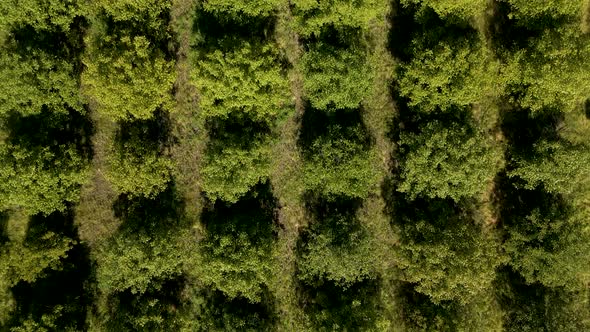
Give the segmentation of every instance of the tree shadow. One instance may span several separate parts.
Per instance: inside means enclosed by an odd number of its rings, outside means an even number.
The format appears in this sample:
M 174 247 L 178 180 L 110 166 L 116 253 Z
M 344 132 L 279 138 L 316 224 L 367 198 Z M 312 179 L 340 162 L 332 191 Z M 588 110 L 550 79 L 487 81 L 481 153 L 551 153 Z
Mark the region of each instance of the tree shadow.
M 90 139 L 94 131 L 94 127 L 89 118 L 76 111 L 70 109 L 68 113 L 57 113 L 44 109 L 41 113 L 33 115 L 24 116 L 15 112 L 10 113 L 2 124 L 8 133 L 7 142 L 13 145 L 19 146 L 30 150 L 34 150 L 47 147 L 54 153 L 57 158 L 61 158 L 64 152 L 63 145 L 67 146 L 74 145 L 77 152 L 84 159 L 89 161 L 92 157 L 93 151 Z
M 239 147 L 244 150 L 248 150 L 258 145 L 264 137 L 269 137 L 273 134 L 272 130 L 267 123 L 253 120 L 247 116 L 231 115 L 226 119 L 213 118 L 207 119 L 205 126 L 209 135 L 208 150 L 220 150 L 224 147 L 228 146 Z
M 52 232 L 59 236 L 74 239 L 77 243 L 67 252 L 67 256 L 60 260 L 60 269 L 46 271 L 45 276 L 31 283 L 21 281 L 12 288 L 12 292 L 16 301 L 16 310 L 9 325 L 16 326 L 28 319 L 38 322 L 44 322 L 46 316 L 53 321 L 56 330 L 85 330 L 87 312 L 93 301 L 93 295 L 88 285 L 94 278 L 94 273 L 91 266 L 90 251 L 87 245 L 80 243 L 77 234 L 77 229 L 74 225 L 74 218 L 72 210 L 68 209 L 65 213 L 55 212 L 48 216 L 36 215 L 31 218 L 28 227 L 25 240 L 25 246 L 38 245 L 43 241 L 45 233 Z
M 84 17 L 79 16 L 75 18 L 73 23 L 70 26 L 70 30 L 66 32 L 59 30 L 37 30 L 30 25 L 26 25 L 13 30 L 10 32 L 7 45 L 11 45 L 9 50 L 21 56 L 26 59 L 35 54 L 34 50 L 53 56 L 57 58 L 66 60 L 70 63 L 74 63 L 75 73 L 71 78 L 77 80 L 82 70 L 82 55 L 84 51 L 84 31 L 88 25 Z
M 321 331 L 357 331 L 372 330 L 376 329 L 376 323 L 380 315 L 379 290 L 379 280 L 373 279 L 368 279 L 354 284 L 344 288 L 331 282 L 327 281 L 315 287 L 304 285 L 300 286 L 300 299 L 301 305 L 313 324 L 314 330 Z
M 230 299 L 220 291 L 208 289 L 203 289 L 197 295 L 192 297 L 193 301 L 200 297 L 200 306 L 199 310 L 191 310 L 190 316 L 195 317 L 197 321 L 206 322 L 197 331 L 219 330 L 220 331 L 271 331 L 275 325 L 279 318 L 276 313 L 276 310 L 271 299 L 267 293 L 260 303 L 253 303 L 242 297 L 238 297 Z
M 429 123 L 434 122 L 439 122 L 443 124 L 447 127 L 457 124 L 463 127 L 472 127 L 472 112 L 471 107 L 466 107 L 452 106 L 447 110 L 435 109 L 428 112 L 424 112 L 414 107 L 410 106 L 410 101 L 408 97 L 401 96 L 399 86 L 396 82 L 393 82 L 390 89 L 391 96 L 396 105 L 397 112 L 394 118 L 390 123 L 388 133 L 388 137 L 394 142 L 398 142 L 400 137 L 401 132 L 420 133 L 422 128 Z
M 171 181 L 166 189 L 153 198 L 149 198 L 142 196 L 130 196 L 122 193 L 113 204 L 113 209 L 115 216 L 123 221 L 118 232 L 133 232 L 137 230 L 146 230 L 156 233 L 160 230 L 165 231 L 174 228 L 188 226 L 189 221 L 184 219 L 185 204 L 180 195 L 176 190 L 175 184 Z
M 530 148 L 541 140 L 548 141 L 555 141 L 559 140 L 558 128 L 564 119 L 564 115 L 557 110 L 549 109 L 543 110 L 533 115 L 530 110 L 515 108 L 502 110 L 500 114 L 500 125 L 504 136 L 507 140 L 509 148 L 507 150 L 507 158 L 509 161 L 511 156 L 516 156 L 528 158 L 533 156 L 534 150 Z
M 301 36 L 299 41 L 304 47 L 307 52 L 313 45 L 318 43 L 329 46 L 336 49 L 348 49 L 354 47 L 359 46 L 366 37 L 363 33 L 362 29 L 353 27 L 340 27 L 336 28 L 333 24 L 329 24 L 322 27 L 319 35 L 313 34 L 306 37 Z
M 360 109 L 340 109 L 327 112 L 315 109 L 308 102 L 301 120 L 301 124 L 297 142 L 297 144 L 303 152 L 305 158 L 309 160 L 314 151 L 313 146 L 316 141 L 325 139 L 330 140 L 348 140 L 360 145 L 363 150 L 368 150 L 373 143 L 374 139 L 370 134 L 363 122 Z M 332 137 L 336 133 L 338 137 Z
M 491 39 L 492 47 L 500 58 L 504 56 L 503 51 L 513 52 L 519 50 L 528 48 L 528 44 L 530 40 L 541 36 L 544 30 L 555 28 L 567 22 L 568 17 L 553 17 L 548 14 L 536 16 L 528 17 L 524 20 L 511 17 L 514 10 L 512 6 L 508 1 L 493 1 L 492 13 L 488 20 L 487 24 Z
M 415 3 L 404 5 L 398 0 L 392 0 L 392 10 L 389 19 L 391 26 L 388 38 L 388 49 L 393 56 L 405 62 L 410 61 L 414 54 L 416 46 L 428 49 L 432 48 L 442 41 L 455 41 L 462 40 L 469 38 L 477 37 L 477 31 L 466 21 L 461 20 L 457 18 L 444 19 L 439 16 L 432 8 L 426 7 L 421 8 L 421 5 Z
M 9 214 L 5 211 L 1 212 L 0 213 L 0 247 L 5 244 L 9 240 L 8 233 L 8 228 Z
M 171 132 L 172 123 L 168 112 L 159 109 L 154 114 L 152 118 L 148 119 L 138 119 L 120 122 L 119 127 L 115 135 L 114 140 L 119 149 L 124 150 L 130 147 L 138 147 L 145 148 L 162 153 L 169 148 L 175 143 Z
M 266 181 L 255 186 L 243 197 L 236 203 L 232 204 L 219 200 L 209 203 L 204 209 L 201 216 L 201 221 L 207 230 L 207 233 L 217 235 L 227 235 L 243 233 L 247 234 L 250 241 L 254 244 L 276 238 L 278 233 L 278 201 L 273 195 L 270 183 Z
M 428 296 L 418 292 L 414 288 L 414 284 L 403 282 L 396 288 L 396 297 L 401 302 L 400 305 L 401 314 L 404 320 L 405 325 L 412 328 L 409 330 L 430 331 L 457 331 L 458 305 L 451 301 L 447 301 L 437 304 L 432 302 Z
M 114 37 L 114 42 L 108 43 L 99 43 L 100 48 L 111 49 L 116 53 L 121 38 L 126 37 L 134 38 L 140 36 L 148 39 L 153 50 L 157 50 L 163 53 L 166 61 L 170 61 L 174 60 L 176 55 L 174 51 L 173 39 L 171 33 L 166 27 L 170 19 L 170 10 L 164 10 L 155 18 L 150 17 L 146 12 L 143 16 L 136 12 L 132 19 L 122 20 L 116 20 L 110 15 L 103 11 L 99 15 L 100 19 L 105 25 L 104 35 Z M 156 25 L 153 21 L 166 22 L 162 25 Z
M 532 331 L 547 331 L 546 319 L 548 303 L 545 300 L 545 296 L 551 290 L 540 284 L 527 284 L 522 276 L 508 267 L 505 267 L 498 272 L 498 277 L 495 283 L 495 288 L 496 295 L 504 313 L 504 325 L 507 331 L 521 331 L 525 330 Z
M 309 227 L 303 231 L 300 237 L 300 242 L 305 243 L 311 233 L 330 231 L 335 232 L 334 240 L 336 245 L 343 245 L 348 242 L 349 236 L 360 229 L 361 225 L 356 215 L 362 204 L 362 200 L 358 198 L 350 198 L 346 196 L 326 197 L 317 196 L 310 193 L 305 194 L 304 201 L 309 220 L 311 220 Z
M 196 15 L 193 24 L 193 31 L 196 33 L 194 43 L 200 44 L 200 48 L 208 49 L 212 51 L 216 49 L 227 50 L 238 49 L 243 42 L 255 43 L 259 43 L 271 38 L 275 27 L 276 21 L 276 17 L 258 17 L 223 15 L 205 11 L 199 8 Z
M 186 280 L 182 277 L 177 278 L 164 281 L 158 289 L 152 288 L 141 294 L 135 294 L 128 290 L 111 295 L 109 300 L 110 304 L 108 308 L 110 310 L 109 319 L 105 324 L 106 328 L 111 331 L 178 331 L 181 327 L 178 317 L 180 311 L 185 303 L 182 294 L 185 287 Z

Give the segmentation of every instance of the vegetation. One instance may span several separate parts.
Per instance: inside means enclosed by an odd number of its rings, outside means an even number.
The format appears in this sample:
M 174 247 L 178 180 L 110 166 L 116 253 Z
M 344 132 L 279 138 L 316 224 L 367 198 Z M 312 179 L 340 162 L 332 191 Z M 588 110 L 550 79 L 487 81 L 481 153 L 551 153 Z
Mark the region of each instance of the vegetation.
M 68 331 L 590 331 L 590 2 L 585 0 L 118 0 L 21 0 L 0 2 L 0 332 Z

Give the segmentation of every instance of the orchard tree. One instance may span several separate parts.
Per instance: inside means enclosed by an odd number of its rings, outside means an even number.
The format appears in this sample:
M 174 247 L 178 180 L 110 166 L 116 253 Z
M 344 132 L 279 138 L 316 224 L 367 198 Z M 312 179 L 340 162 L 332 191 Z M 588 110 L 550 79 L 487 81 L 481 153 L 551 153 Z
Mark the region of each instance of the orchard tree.
M 355 202 L 345 198 L 336 198 L 334 202 L 326 202 L 328 206 L 321 211 L 305 234 L 301 251 L 301 256 L 298 261 L 298 278 L 307 284 L 314 285 L 326 280 L 345 287 L 364 280 L 376 278 L 376 267 L 378 263 L 376 253 L 379 245 L 372 236 L 367 227 L 358 220 L 355 214 L 356 210 L 349 208 L 355 206 Z M 343 203 L 334 203 L 343 201 Z
M 217 49 L 201 55 L 193 59 L 194 67 L 191 77 L 200 94 L 200 108 L 204 117 L 209 118 L 215 117 L 225 119 L 231 116 L 244 117 L 257 121 L 265 121 L 269 124 L 284 115 L 293 102 L 290 96 L 289 82 L 282 64 L 279 49 L 275 43 L 245 42 L 238 42 L 238 45 L 224 51 Z M 237 41 L 230 38 L 220 41 L 220 46 L 223 50 Z
M 502 163 L 501 149 L 490 135 L 472 125 L 455 123 L 447 124 L 437 120 L 428 122 L 418 133 L 408 132 L 401 132 L 399 143 L 402 158 L 401 165 L 400 181 L 397 190 L 408 194 L 411 200 L 417 197 L 434 198 L 450 198 L 458 202 L 465 198 L 473 197 L 479 194 L 492 182 Z
M 219 199 L 231 203 L 235 203 L 252 189 L 257 183 L 264 183 L 269 176 L 270 172 L 273 138 L 265 122 L 259 123 L 233 116 L 227 119 L 214 119 L 207 124 L 210 137 L 200 170 L 202 181 L 202 189 L 212 201 Z
M 229 141 L 216 141 L 211 143 L 204 159 L 204 164 L 201 170 L 201 175 L 203 179 L 202 188 L 209 198 L 213 200 L 217 199 L 221 199 L 228 202 L 235 203 L 253 187 L 257 184 L 265 181 L 270 176 L 270 163 L 272 151 L 272 147 L 268 139 L 261 135 L 254 140 L 245 144 Z
M 356 108 L 370 95 L 375 73 L 368 61 L 366 52 L 361 46 L 353 46 L 349 48 L 336 47 L 322 42 L 312 44 L 309 50 L 303 54 L 300 64 L 303 75 L 303 88 L 306 97 L 314 108 L 324 110 L 331 108 L 341 109 L 348 108 Z
M 528 189 L 533 189 L 541 185 L 547 191 L 551 193 L 568 195 L 578 193 L 582 190 L 589 189 L 588 174 L 590 174 L 590 151 L 587 145 L 572 145 L 565 141 L 549 142 L 551 141 L 540 141 L 532 147 L 534 155 L 531 157 L 518 157 L 514 158 L 514 168 L 508 174 L 512 177 L 517 177 L 523 179 L 527 183 L 523 186 Z
M 151 290 L 158 290 L 164 281 L 180 277 L 184 270 L 184 265 L 196 248 L 194 242 L 186 240 L 191 238 L 190 231 L 183 226 L 179 209 L 179 203 L 172 189 L 168 189 L 153 199 L 142 197 L 129 198 L 121 197 L 115 207 L 116 213 L 123 222 L 122 228 L 106 241 L 102 242 L 96 251 L 97 269 L 97 281 L 98 287 L 102 294 L 107 295 L 120 293 L 128 291 L 132 294 L 143 294 Z
M 5 31 L 29 25 L 37 30 L 52 30 L 59 29 L 62 31 L 68 31 L 72 23 L 76 18 L 85 14 L 85 2 L 81 0 L 20 0 L 18 1 L 3 1 L 0 5 L 0 31 Z
M 171 181 L 171 174 L 174 164 L 171 158 L 165 154 L 167 137 L 168 131 L 162 124 L 168 120 L 158 113 L 154 119 L 143 121 L 137 120 L 133 122 L 122 123 L 119 132 L 114 141 L 107 159 L 109 166 L 105 175 L 117 193 L 132 196 L 143 196 L 149 198 L 153 198 L 166 189 Z
M 584 6 L 584 0 L 529 0 L 501 0 L 508 3 L 509 3 L 512 9 L 510 14 L 516 19 L 520 21 L 522 25 L 526 25 L 527 21 L 531 21 L 537 19 L 547 16 L 555 18 L 566 17 L 580 17 Z
M 287 3 L 283 0 L 257 0 L 245 2 L 238 2 L 230 0 L 205 0 L 202 5 L 204 10 L 218 13 L 221 15 L 225 15 L 229 14 L 236 15 L 244 14 L 252 17 L 269 16 L 273 15 L 276 10 L 281 6 Z
M 400 272 L 402 280 L 415 284 L 415 290 L 428 296 L 435 303 L 450 301 L 466 304 L 479 294 L 488 290 L 495 277 L 495 270 L 504 260 L 501 253 L 497 234 L 491 229 L 485 228 L 474 219 L 468 206 L 458 206 L 451 200 L 418 200 L 405 207 L 400 207 L 397 227 L 401 237 L 398 251 Z
M 115 120 L 148 119 L 152 117 L 154 112 L 160 109 L 169 110 L 173 107 L 172 89 L 175 78 L 174 67 L 174 61 L 168 59 L 162 50 L 145 36 L 135 36 L 132 31 L 124 31 L 119 35 L 108 35 L 103 29 L 102 33 L 94 33 L 87 36 L 86 41 L 88 48 L 84 61 L 86 68 L 82 76 L 83 92 L 99 106 L 98 111 Z
M 504 249 L 511 257 L 509 264 L 522 275 L 528 284 L 538 282 L 548 287 L 572 287 L 583 281 L 589 272 L 587 262 L 590 258 L 590 234 L 588 230 L 587 223 L 589 212 L 583 200 L 578 198 L 565 202 L 556 196 L 545 193 L 539 190 L 531 191 L 521 189 L 515 198 L 534 207 L 529 210 L 520 207 L 516 210 L 514 215 L 508 215 L 511 221 L 505 228 L 507 238 L 504 244 Z
M 369 30 L 371 23 L 376 22 L 386 12 L 387 2 L 382 0 L 330 0 L 326 1 L 304 0 L 295 0 L 291 2 L 293 6 L 293 11 L 296 22 L 296 30 L 304 36 L 314 35 L 319 36 L 324 28 L 332 26 L 338 30 L 353 29 Z
M 44 113 L 37 116 L 22 117 L 14 116 L 4 122 L 4 126 L 10 125 L 11 129 L 3 128 L 4 136 L 0 143 L 0 205 L 6 209 L 15 208 L 22 208 L 31 214 L 42 213 L 47 215 L 55 211 L 65 211 L 67 203 L 77 202 L 82 184 L 86 182 L 88 175 L 88 157 L 77 141 L 68 139 L 70 135 L 79 135 L 75 131 L 79 130 L 81 125 L 74 122 L 69 123 L 67 114 Z
M 206 285 L 220 291 L 231 300 L 237 298 L 244 298 L 253 303 L 261 302 L 263 295 L 272 281 L 274 268 L 274 259 L 276 232 L 274 222 L 274 200 L 269 192 L 254 190 L 248 197 L 233 205 L 228 205 L 224 202 L 216 203 L 213 210 L 206 212 L 203 216 L 207 231 L 200 245 L 199 254 L 201 258 L 197 264 L 193 267 L 193 271 L 200 281 Z
M 496 96 L 502 89 L 502 82 L 498 80 L 499 76 L 500 65 L 493 55 L 474 35 L 460 41 L 440 41 L 434 47 L 425 48 L 419 45 L 414 48 L 415 55 L 409 63 L 403 63 L 399 70 L 398 86 L 400 95 L 408 99 L 408 105 L 414 107 L 423 112 L 430 112 L 438 110 L 449 110 L 453 107 L 469 107 Z
M 116 23 L 122 23 L 133 28 L 133 30 L 142 32 L 148 34 L 158 40 L 164 39 L 168 37 L 169 32 L 167 28 L 172 2 L 168 0 L 144 0 L 140 1 L 132 0 L 120 0 L 116 1 L 104 0 L 96 0 L 90 5 L 94 15 L 102 19 L 108 19 L 112 20 Z
M 379 171 L 375 166 L 377 157 L 375 150 L 370 148 L 366 131 L 361 124 L 350 126 L 343 126 L 339 124 L 329 124 L 324 133 L 314 138 L 308 147 L 304 147 L 303 153 L 305 161 L 303 170 L 304 178 L 304 185 L 307 191 L 324 196 L 346 196 L 352 198 L 365 198 L 376 188 L 379 177 Z
M 475 18 L 485 13 L 485 10 L 488 4 L 488 0 L 400 0 L 401 4 L 405 6 L 416 4 L 426 7 L 430 7 L 439 15 L 448 20 L 453 20 L 455 17 L 461 20 L 467 21 Z
M 15 112 L 25 115 L 39 114 L 44 110 L 66 113 L 70 108 L 83 113 L 83 106 L 79 92 L 79 80 L 76 74 L 76 62 L 72 55 L 72 50 L 66 42 L 53 40 L 61 37 L 47 33 L 37 35 L 31 30 L 21 35 L 9 37 L 0 48 L 0 88 L 3 92 L 0 96 L 0 114 Z
M 581 33 L 578 23 L 560 25 L 556 28 L 544 30 L 539 37 L 529 39 L 527 47 L 512 54 L 504 54 L 506 64 L 504 68 L 502 81 L 507 83 L 507 93 L 513 97 L 512 101 L 518 104 L 523 108 L 529 108 L 533 113 L 548 109 L 557 109 L 566 113 L 574 111 L 582 106 L 590 94 L 590 85 L 586 79 L 590 73 L 590 64 L 587 60 L 590 56 L 590 36 Z

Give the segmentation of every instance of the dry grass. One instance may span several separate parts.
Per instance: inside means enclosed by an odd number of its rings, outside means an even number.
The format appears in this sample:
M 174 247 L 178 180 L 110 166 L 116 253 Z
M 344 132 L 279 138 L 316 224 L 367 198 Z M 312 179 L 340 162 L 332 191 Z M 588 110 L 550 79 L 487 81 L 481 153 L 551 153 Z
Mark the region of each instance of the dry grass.
M 91 176 L 88 182 L 82 186 L 80 200 L 75 210 L 75 222 L 78 227 L 80 239 L 89 244 L 91 248 L 105 239 L 110 235 L 116 231 L 120 224 L 120 220 L 115 217 L 112 208 L 113 203 L 117 195 L 112 189 L 110 184 L 103 174 L 105 173 L 108 166 L 106 159 L 108 155 L 110 142 L 114 139 L 114 135 L 116 128 L 116 124 L 105 117 L 100 115 L 91 109 L 91 116 L 95 129 L 95 133 L 92 139 L 92 143 L 94 150 L 94 155 L 91 164 Z
M 200 187 L 199 166 L 207 140 L 207 136 L 198 115 L 198 94 L 195 87 L 190 82 L 190 39 L 195 12 L 195 0 L 174 0 L 171 12 L 171 26 L 177 38 L 177 57 L 176 66 L 177 78 L 175 84 L 175 93 L 176 105 L 175 109 L 171 114 L 173 125 L 172 133 L 176 141 L 171 150 L 172 157 L 176 165 L 174 176 L 177 186 L 184 197 L 187 209 L 187 217 L 196 222 L 198 220 L 203 203 Z

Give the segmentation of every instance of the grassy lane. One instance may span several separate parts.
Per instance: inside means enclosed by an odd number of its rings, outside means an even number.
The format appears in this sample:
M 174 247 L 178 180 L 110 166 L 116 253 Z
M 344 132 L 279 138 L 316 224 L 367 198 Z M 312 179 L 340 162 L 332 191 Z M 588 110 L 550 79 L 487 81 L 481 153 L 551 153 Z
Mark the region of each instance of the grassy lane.
M 202 204 L 200 190 L 200 183 L 198 166 L 206 144 L 207 134 L 198 114 L 198 97 L 196 89 L 190 82 L 190 62 L 188 58 L 190 50 L 190 37 L 192 30 L 196 3 L 192 0 L 174 0 L 171 12 L 171 25 L 176 37 L 176 47 L 177 57 L 176 64 L 177 76 L 175 88 L 176 109 L 171 114 L 173 126 L 172 132 L 175 142 L 171 152 L 176 165 L 176 170 L 174 178 L 179 189 L 183 194 L 186 204 L 188 217 L 194 220 L 198 220 Z
M 303 313 L 298 301 L 296 271 L 296 248 L 300 229 L 306 225 L 305 209 L 301 201 L 301 173 L 302 161 L 296 144 L 304 108 L 302 97 L 302 80 L 301 73 L 295 69 L 302 51 L 298 41 L 298 36 L 291 28 L 290 24 L 293 20 L 289 7 L 286 3 L 278 14 L 276 33 L 277 41 L 285 53 L 288 60 L 293 66 L 289 73 L 295 111 L 286 119 L 279 124 L 280 139 L 275 146 L 271 177 L 274 193 L 280 202 L 279 217 L 280 227 L 276 263 L 279 271 L 275 280 L 275 295 L 278 311 L 281 318 L 278 324 L 278 329 L 282 331 L 304 331 Z

